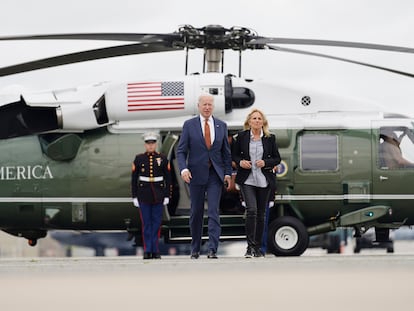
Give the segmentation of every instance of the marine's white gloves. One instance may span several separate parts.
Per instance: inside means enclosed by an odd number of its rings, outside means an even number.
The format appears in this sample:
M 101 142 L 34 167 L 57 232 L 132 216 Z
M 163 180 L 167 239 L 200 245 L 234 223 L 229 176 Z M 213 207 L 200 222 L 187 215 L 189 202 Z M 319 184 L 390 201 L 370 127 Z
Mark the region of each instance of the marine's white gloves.
M 137 198 L 133 198 L 133 203 L 136 208 L 139 208 L 139 206 L 140 208 L 139 203 Z
M 274 205 L 274 201 L 270 201 L 269 204 L 269 208 L 272 208 Z
M 242 207 L 246 207 L 246 205 L 245 201 L 242 201 L 241 203 Z
M 163 201 L 163 205 L 168 205 L 169 203 L 169 198 L 167 197 L 165 197 Z

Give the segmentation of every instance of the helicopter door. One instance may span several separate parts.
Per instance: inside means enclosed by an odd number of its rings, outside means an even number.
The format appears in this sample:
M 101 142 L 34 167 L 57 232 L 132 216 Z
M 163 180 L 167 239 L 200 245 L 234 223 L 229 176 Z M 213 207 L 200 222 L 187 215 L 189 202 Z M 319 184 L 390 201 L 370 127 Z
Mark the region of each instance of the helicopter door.
M 171 173 L 173 176 L 177 176 L 178 165 L 175 163 L 173 163 L 174 147 L 179 138 L 176 134 L 168 133 L 165 137 L 163 141 L 162 145 L 160 149 L 160 152 L 165 155 L 170 162 L 171 168 Z M 170 221 L 170 211 L 171 209 L 171 214 L 175 214 L 175 211 L 178 199 L 176 199 L 175 192 L 173 188 L 173 196 L 169 205 L 168 208 L 165 205 L 163 212 L 163 221 Z M 177 178 L 173 178 L 173 187 L 175 188 Z
M 400 221 L 402 217 L 398 217 L 398 210 L 407 206 L 414 199 L 414 190 L 413 186 L 414 178 L 414 152 L 413 131 L 410 127 L 381 122 L 377 122 L 372 128 L 373 144 L 373 159 L 372 163 L 373 167 L 373 198 L 382 204 L 386 204 L 391 206 L 393 210 L 393 216 L 395 216 L 397 221 Z
M 162 145 L 160 149 L 160 153 L 164 154 L 170 161 L 173 153 L 173 149 L 175 145 L 178 140 L 178 136 L 174 134 L 170 133 L 168 133 L 165 137 L 163 141 Z

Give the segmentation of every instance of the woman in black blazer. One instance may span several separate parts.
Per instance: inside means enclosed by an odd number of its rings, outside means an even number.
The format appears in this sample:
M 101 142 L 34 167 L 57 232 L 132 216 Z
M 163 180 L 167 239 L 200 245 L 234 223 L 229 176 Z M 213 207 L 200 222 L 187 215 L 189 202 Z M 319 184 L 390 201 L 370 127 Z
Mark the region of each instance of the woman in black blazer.
M 244 131 L 238 133 L 232 145 L 232 159 L 237 165 L 238 169 L 236 179 L 236 183 L 240 188 L 241 193 L 246 205 L 246 229 L 247 243 L 246 258 L 257 257 L 263 257 L 264 255 L 260 250 L 262 241 L 265 223 L 265 211 L 270 195 L 276 190 L 276 178 L 274 167 L 279 164 L 281 160 L 277 145 L 275 135 L 269 133 L 267 118 L 259 109 L 253 109 L 247 116 L 244 126 Z

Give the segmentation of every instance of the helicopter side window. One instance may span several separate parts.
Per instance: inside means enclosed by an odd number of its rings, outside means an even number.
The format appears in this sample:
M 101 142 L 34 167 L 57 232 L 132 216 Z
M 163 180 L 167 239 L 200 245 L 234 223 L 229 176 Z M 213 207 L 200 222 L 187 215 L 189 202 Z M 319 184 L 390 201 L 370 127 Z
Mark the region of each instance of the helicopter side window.
M 414 148 L 413 139 L 414 135 L 405 127 L 383 127 L 380 129 L 379 150 L 379 165 L 381 169 L 391 169 L 414 168 Z
M 320 134 L 306 134 L 300 137 L 300 166 L 302 170 L 307 171 L 338 171 L 338 138 L 336 135 Z

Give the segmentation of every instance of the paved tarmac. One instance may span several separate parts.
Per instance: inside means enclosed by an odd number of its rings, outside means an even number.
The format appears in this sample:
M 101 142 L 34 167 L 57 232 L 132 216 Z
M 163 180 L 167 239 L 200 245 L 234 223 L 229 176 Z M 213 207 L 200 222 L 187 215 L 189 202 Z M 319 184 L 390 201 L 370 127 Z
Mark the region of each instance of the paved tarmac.
M 222 256 L 217 260 L 208 259 L 204 256 L 198 260 L 191 260 L 186 256 L 166 256 L 159 260 L 143 260 L 139 257 L 81 258 L 50 258 L 0 259 L 0 310 L 10 311 L 87 310 L 105 311 L 110 310 L 249 310 L 261 308 L 276 310 L 379 310 L 412 309 L 414 276 L 414 254 L 385 254 L 381 251 L 368 254 L 354 255 L 327 255 L 316 253 L 300 257 L 284 258 L 269 256 L 263 259 L 248 259 L 232 256 Z

